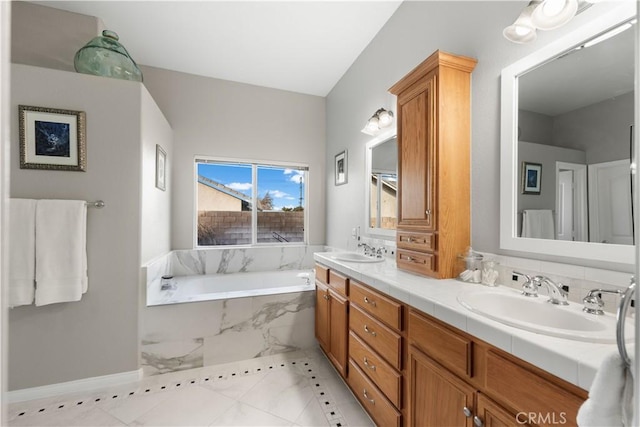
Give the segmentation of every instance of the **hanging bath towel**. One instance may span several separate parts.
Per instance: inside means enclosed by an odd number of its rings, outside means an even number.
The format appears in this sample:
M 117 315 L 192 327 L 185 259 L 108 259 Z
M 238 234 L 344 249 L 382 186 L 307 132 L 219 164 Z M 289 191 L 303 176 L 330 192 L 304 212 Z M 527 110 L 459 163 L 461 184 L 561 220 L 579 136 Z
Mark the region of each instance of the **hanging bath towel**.
M 9 307 L 33 304 L 35 288 L 35 226 L 36 200 L 28 199 L 9 199 L 9 215 Z
M 555 239 L 555 231 L 553 213 L 551 210 L 541 209 L 543 210 L 524 210 L 523 214 L 522 237 L 549 239 Z
M 39 200 L 36 209 L 36 287 L 35 296 L 36 306 L 62 302 L 79 301 L 83 293 L 87 291 L 88 282 L 87 273 L 86 234 L 86 202 L 73 200 Z

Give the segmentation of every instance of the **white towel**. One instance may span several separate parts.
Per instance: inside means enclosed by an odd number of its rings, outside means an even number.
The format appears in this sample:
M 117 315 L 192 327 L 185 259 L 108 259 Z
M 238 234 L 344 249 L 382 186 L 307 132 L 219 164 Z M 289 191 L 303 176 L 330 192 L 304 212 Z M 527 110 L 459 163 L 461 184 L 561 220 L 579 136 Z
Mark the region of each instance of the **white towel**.
M 36 289 L 35 296 L 36 306 L 62 302 L 78 301 L 87 290 L 86 221 L 86 202 L 73 200 L 39 200 L 36 209 Z
M 35 289 L 35 224 L 36 200 L 26 199 L 9 199 L 9 215 L 9 307 L 33 304 Z
M 522 237 L 549 239 L 555 239 L 555 231 L 553 215 L 552 211 L 544 209 L 542 210 L 524 210 L 523 214 Z
M 622 426 L 627 427 L 632 426 L 633 418 L 633 377 L 630 368 L 626 367 L 619 354 L 615 352 L 607 356 L 597 372 L 589 393 L 589 397 L 580 407 L 577 417 L 579 427 L 613 427 Z

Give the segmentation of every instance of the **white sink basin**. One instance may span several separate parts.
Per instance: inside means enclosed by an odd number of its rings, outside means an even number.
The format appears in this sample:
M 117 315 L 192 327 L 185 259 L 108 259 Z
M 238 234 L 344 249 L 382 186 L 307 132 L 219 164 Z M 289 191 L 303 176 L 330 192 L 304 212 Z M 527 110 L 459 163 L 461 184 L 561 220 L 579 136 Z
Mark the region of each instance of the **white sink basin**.
M 342 261 L 364 263 L 376 263 L 384 261 L 384 258 L 378 258 L 364 255 L 359 253 L 351 252 L 341 252 L 331 255 L 331 258 Z
M 561 306 L 548 303 L 548 297 L 541 295 L 537 298 L 525 297 L 515 290 L 484 290 L 459 295 L 458 300 L 463 306 L 472 311 L 486 317 L 511 326 L 546 335 L 555 336 L 574 340 L 604 343 L 616 343 L 616 319 L 614 315 L 607 313 L 603 315 L 595 315 L 584 313 L 580 305 L 571 302 L 569 306 Z M 625 327 L 627 331 L 626 337 L 633 338 L 632 322 L 628 321 Z

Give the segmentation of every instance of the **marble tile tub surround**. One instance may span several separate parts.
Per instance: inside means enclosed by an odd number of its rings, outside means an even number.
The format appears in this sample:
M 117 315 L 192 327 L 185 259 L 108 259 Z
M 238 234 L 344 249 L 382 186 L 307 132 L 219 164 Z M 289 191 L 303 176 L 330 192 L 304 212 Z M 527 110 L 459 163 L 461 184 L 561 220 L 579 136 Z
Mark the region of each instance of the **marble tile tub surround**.
M 545 370 L 571 383 L 588 390 L 603 359 L 609 354 L 618 350 L 615 344 L 597 344 L 547 336 L 508 326 L 483 317 L 464 308 L 457 300 L 458 294 L 485 289 L 492 289 L 479 284 L 465 283 L 454 279 L 438 280 L 415 275 L 397 269 L 394 260 L 387 258 L 384 262 L 369 264 L 344 262 L 331 258 L 331 253 L 317 253 L 313 256 L 318 262 L 343 273 L 451 325 Z M 619 280 L 623 287 L 629 281 L 630 274 L 510 257 L 501 257 L 496 255 L 495 259 L 502 262 L 499 283 L 503 284 L 511 279 L 511 268 L 516 267 L 524 273 L 544 274 L 555 280 L 567 278 L 570 284 L 584 283 L 584 289 L 590 289 L 591 279 L 598 278 L 596 285 L 606 287 L 615 286 Z M 576 285 L 574 293 L 583 296 Z
M 295 246 L 272 246 L 239 248 L 221 248 L 182 250 L 176 250 L 155 259 L 145 265 L 147 289 L 159 287 L 162 276 L 170 274 L 176 276 L 214 274 L 227 274 L 249 272 L 307 269 L 313 268 L 314 262 L 313 253 L 325 251 L 325 247 L 321 245 L 297 245 Z

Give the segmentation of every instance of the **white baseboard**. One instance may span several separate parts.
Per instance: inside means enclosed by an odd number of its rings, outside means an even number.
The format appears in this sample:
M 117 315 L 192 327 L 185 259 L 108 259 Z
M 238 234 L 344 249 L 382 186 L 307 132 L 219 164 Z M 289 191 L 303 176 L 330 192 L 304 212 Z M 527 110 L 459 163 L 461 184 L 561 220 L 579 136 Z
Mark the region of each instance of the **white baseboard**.
M 52 397 L 70 393 L 88 392 L 107 387 L 117 386 L 138 381 L 142 378 L 142 369 L 137 369 L 139 370 L 109 375 L 87 378 L 73 381 L 5 392 L 6 393 L 2 401 L 8 403 L 12 403 L 25 401 Z

